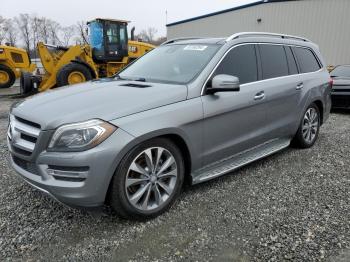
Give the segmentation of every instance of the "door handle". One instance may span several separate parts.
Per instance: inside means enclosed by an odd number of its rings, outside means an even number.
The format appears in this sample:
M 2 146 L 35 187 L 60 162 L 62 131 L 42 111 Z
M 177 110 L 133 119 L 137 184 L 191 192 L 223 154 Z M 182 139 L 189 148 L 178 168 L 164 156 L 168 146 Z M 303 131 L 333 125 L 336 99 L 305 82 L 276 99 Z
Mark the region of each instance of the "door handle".
M 300 90 L 304 87 L 302 82 L 300 83 L 296 86 L 296 90 Z
M 265 95 L 264 91 L 262 91 L 258 93 L 254 96 L 254 100 L 260 100 L 264 98 L 265 96 Z

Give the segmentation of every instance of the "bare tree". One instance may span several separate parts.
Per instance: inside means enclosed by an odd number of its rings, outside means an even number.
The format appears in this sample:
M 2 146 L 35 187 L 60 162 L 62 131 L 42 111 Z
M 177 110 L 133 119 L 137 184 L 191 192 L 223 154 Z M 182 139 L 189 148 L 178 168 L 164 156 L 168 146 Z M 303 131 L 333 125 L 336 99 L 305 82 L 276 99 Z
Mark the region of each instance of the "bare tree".
M 71 41 L 76 34 L 76 27 L 74 26 L 69 26 L 65 27 L 62 27 L 61 30 L 62 41 L 61 41 L 63 45 L 68 46 L 71 42 Z
M 5 39 L 7 31 L 6 30 L 6 22 L 7 20 L 1 16 L 0 17 L 0 45 L 4 39 Z
M 78 33 L 79 37 L 76 38 L 76 42 L 79 44 L 84 44 L 88 43 L 88 40 L 86 28 L 86 22 L 84 21 L 81 21 L 77 22 L 76 26 Z
M 60 24 L 55 21 L 51 20 L 52 19 L 47 19 L 48 26 L 49 32 L 49 38 L 51 42 L 54 45 L 58 45 L 56 44 L 62 43 L 62 42 L 59 37 L 59 32 L 61 28 Z
M 19 16 L 15 18 L 16 23 L 18 27 L 19 33 L 25 45 L 26 50 L 29 52 L 32 38 L 31 22 L 30 15 L 28 14 L 20 14 Z
M 31 23 L 32 37 L 32 49 L 35 50 L 36 50 L 37 43 L 41 40 L 42 40 L 42 27 L 43 19 L 38 17 L 34 15 L 33 14 L 30 18 Z
M 18 31 L 16 27 L 13 19 L 7 19 L 5 22 L 6 40 L 11 46 L 16 46 L 18 35 Z
M 153 27 L 150 27 L 145 30 L 143 30 L 138 34 L 138 38 L 140 38 L 144 41 L 151 43 L 153 43 L 155 40 L 155 36 L 158 31 L 157 29 Z

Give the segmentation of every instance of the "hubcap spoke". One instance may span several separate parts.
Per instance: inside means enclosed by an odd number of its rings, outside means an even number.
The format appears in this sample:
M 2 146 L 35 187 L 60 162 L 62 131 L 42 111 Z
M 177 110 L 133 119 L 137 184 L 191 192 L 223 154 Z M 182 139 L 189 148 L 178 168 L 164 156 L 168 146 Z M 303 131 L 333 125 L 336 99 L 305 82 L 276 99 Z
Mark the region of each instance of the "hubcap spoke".
M 149 178 L 128 178 L 126 181 L 126 187 L 128 187 L 144 183 L 144 182 L 149 181 Z
M 163 173 L 158 175 L 158 179 L 162 179 L 172 177 L 176 177 L 177 175 L 177 169 L 175 169 L 167 173 Z
M 153 187 L 149 186 L 145 197 L 142 204 L 142 208 L 145 210 L 149 209 L 148 208 L 149 201 L 151 192 L 151 188 Z
M 157 205 L 161 205 L 163 202 L 163 200 L 161 194 L 159 190 L 158 185 L 156 185 L 153 187 L 153 191 L 155 198 L 155 200 Z
M 158 181 L 158 185 L 163 188 L 168 195 L 170 195 L 172 191 L 166 184 L 160 181 Z
M 159 164 L 162 155 L 164 151 L 164 149 L 162 148 L 157 148 L 157 154 L 156 158 L 155 167 L 156 169 L 160 167 L 159 166 L 160 162 Z
M 171 155 L 164 163 L 161 167 L 157 173 L 157 176 L 162 173 L 172 165 L 175 161 L 175 160 Z
M 134 194 L 133 194 L 131 198 L 129 199 L 132 204 L 137 205 L 137 204 L 142 197 L 151 185 L 149 182 L 146 186 L 142 187 Z
M 149 177 L 148 172 L 142 167 L 138 164 L 134 162 L 133 162 L 130 167 L 131 170 L 140 174 L 142 174 L 148 177 Z
M 155 171 L 154 170 L 154 167 L 152 153 L 151 149 L 148 149 L 144 151 L 145 159 L 148 167 L 151 172 Z

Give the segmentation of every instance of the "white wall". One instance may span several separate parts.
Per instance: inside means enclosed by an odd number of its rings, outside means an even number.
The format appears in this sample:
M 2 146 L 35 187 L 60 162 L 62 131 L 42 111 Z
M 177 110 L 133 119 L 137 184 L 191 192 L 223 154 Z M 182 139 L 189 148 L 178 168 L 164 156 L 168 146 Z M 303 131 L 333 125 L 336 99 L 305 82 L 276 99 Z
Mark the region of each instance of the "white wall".
M 346 64 L 350 64 L 350 0 L 300 0 L 298 1 L 293 1 L 270 3 L 266 3 L 251 7 L 196 20 L 185 23 L 167 27 L 167 35 L 168 39 L 179 37 L 195 36 L 224 37 L 237 32 L 248 31 L 260 31 L 280 33 L 303 36 L 313 41 L 319 45 L 322 53 L 328 65 Z M 258 18 L 262 19 L 261 23 L 256 22 Z

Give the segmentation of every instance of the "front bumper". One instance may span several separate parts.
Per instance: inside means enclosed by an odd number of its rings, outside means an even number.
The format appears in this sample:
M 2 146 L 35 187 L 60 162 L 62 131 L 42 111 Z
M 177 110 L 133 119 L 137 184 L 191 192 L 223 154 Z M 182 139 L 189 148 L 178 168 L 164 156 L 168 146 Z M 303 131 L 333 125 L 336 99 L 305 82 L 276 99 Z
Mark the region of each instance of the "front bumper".
M 332 100 L 332 108 L 350 109 L 350 92 L 336 92 L 338 93 L 332 92 L 332 96 L 331 94 Z
M 125 147 L 132 141 L 133 137 L 121 129 L 117 129 L 109 138 L 95 148 L 82 152 L 48 152 L 45 150 L 37 154 L 34 159 L 29 160 L 22 156 L 12 147 L 11 143 L 8 138 L 8 146 L 11 156 L 11 164 L 16 171 L 26 182 L 50 195 L 57 200 L 69 206 L 76 207 L 97 207 L 104 204 L 109 185 L 112 177 L 120 160 L 125 153 Z

